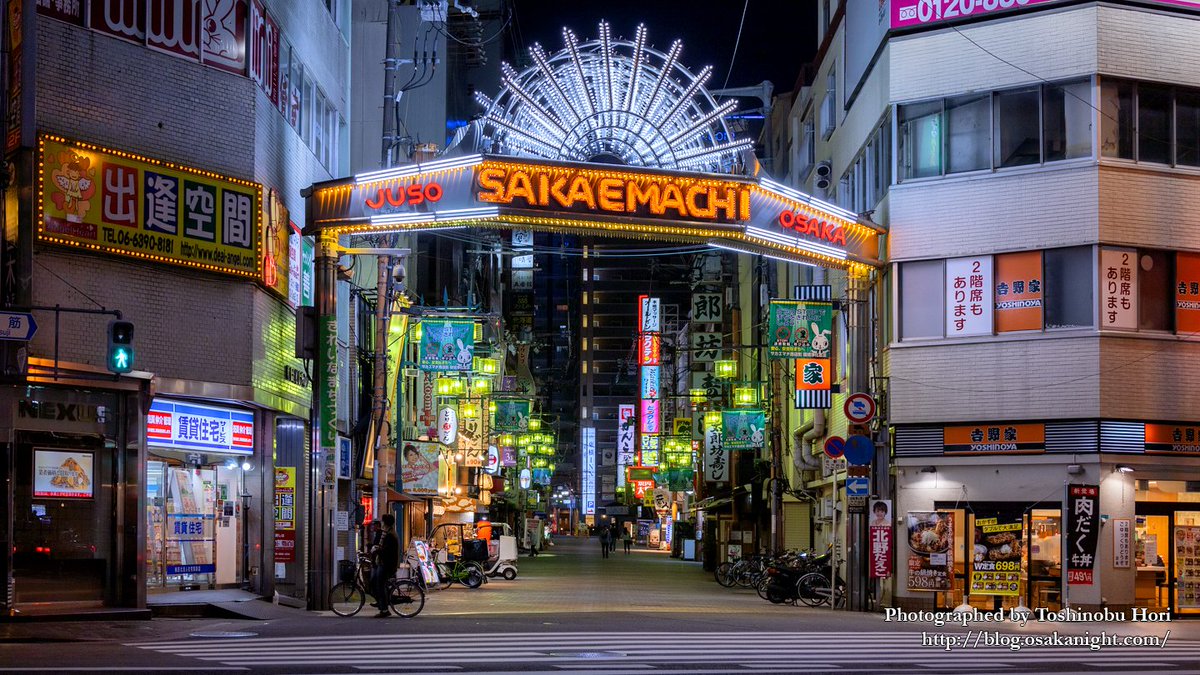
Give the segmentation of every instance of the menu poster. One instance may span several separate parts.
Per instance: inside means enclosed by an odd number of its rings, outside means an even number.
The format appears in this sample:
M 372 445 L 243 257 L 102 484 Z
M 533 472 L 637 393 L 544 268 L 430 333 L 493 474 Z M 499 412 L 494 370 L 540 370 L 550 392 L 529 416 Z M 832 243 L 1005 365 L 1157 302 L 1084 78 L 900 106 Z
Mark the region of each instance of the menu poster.
M 1022 515 L 1018 514 L 1002 514 L 998 516 L 975 518 L 974 546 L 971 577 L 970 594 L 977 595 L 1018 596 L 1020 587 L 1023 531 Z
M 93 497 L 94 474 L 93 469 L 93 454 L 89 452 L 34 449 L 34 479 L 33 497 L 89 499 Z
M 908 512 L 906 520 L 909 551 L 907 577 L 907 589 L 911 591 L 948 591 L 952 589 L 953 544 L 953 514 L 947 511 L 929 512 Z
M 1067 523 L 1066 527 L 1067 539 L 1067 584 L 1072 585 L 1092 585 L 1094 581 L 1094 569 L 1098 544 L 1099 488 L 1095 485 L 1079 485 L 1073 484 L 1067 486 Z
M 1174 536 L 1177 601 L 1176 608 L 1200 608 L 1200 526 L 1176 526 Z

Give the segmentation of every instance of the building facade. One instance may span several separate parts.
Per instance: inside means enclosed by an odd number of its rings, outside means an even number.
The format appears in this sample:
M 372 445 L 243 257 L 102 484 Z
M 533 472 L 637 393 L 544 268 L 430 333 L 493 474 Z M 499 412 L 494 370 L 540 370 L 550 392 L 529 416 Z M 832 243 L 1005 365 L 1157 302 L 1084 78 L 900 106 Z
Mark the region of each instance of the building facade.
M 6 448 L 17 480 L 7 500 L 13 525 L 9 610 L 44 602 L 144 608 L 147 594 L 190 588 L 243 587 L 262 594 L 305 595 L 310 394 L 306 364 L 295 356 L 295 308 L 311 302 L 311 245 L 298 234 L 305 217 L 301 188 L 343 172 L 348 111 L 348 6 L 343 3 L 240 1 L 213 6 L 159 0 L 143 3 L 9 3 L 9 18 L 19 17 L 18 69 L 10 69 L 8 153 L 18 172 L 7 192 L 7 306 L 31 311 L 41 327 L 27 344 L 25 375 L 17 368 L 3 406 L 14 411 Z M 118 377 L 105 372 L 106 321 L 117 315 L 134 325 L 134 371 Z M 41 484 L 43 474 L 78 487 L 52 489 Z M 81 406 L 59 424 L 48 410 Z
M 931 15 L 921 3 L 848 1 L 822 10 L 823 49 L 793 159 L 793 178 L 809 186 L 829 175 L 833 200 L 888 226 L 888 262 L 879 317 L 894 470 L 893 527 L 891 574 L 881 588 L 883 600 L 910 607 L 1018 606 L 1146 607 L 1190 614 L 1200 603 L 1194 545 L 1200 513 L 1190 507 L 1198 487 L 1197 396 L 1186 375 L 1196 367 L 1196 263 L 1200 232 L 1187 205 L 1197 176 L 1196 76 L 1191 69 L 1198 16 L 1166 3 L 1043 2 L 1008 11 L 978 8 L 969 18 Z M 1067 484 L 1098 493 L 1095 518 L 1064 522 Z M 1089 528 L 1096 550 L 1064 550 L 1064 528 Z M 825 91 L 838 91 L 826 108 Z

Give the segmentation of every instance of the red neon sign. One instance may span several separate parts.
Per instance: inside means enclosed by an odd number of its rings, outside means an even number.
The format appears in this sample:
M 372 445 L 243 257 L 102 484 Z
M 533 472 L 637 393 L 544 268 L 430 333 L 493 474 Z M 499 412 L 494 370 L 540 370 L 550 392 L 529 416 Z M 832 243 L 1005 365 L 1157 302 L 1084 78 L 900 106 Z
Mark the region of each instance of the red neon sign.
M 797 234 L 805 235 L 818 240 L 824 240 L 832 244 L 844 247 L 847 245 L 844 228 L 840 225 L 832 224 L 815 216 L 809 216 L 805 214 L 785 210 L 779 214 L 778 221 L 781 227 Z
M 374 197 L 365 199 L 365 206 L 369 209 L 379 209 L 386 205 L 393 207 L 398 207 L 406 205 L 415 206 L 427 201 L 431 203 L 439 201 L 443 195 L 443 187 L 438 183 L 432 182 L 425 184 L 416 183 L 406 186 L 380 187 L 376 192 Z

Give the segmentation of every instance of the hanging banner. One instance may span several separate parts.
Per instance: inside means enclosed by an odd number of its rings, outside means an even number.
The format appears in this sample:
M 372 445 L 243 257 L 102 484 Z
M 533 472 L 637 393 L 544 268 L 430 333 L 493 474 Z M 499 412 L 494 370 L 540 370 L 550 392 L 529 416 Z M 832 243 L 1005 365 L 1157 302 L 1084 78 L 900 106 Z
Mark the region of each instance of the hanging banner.
M 699 293 L 691 295 L 691 319 L 693 323 L 711 323 L 720 324 L 723 320 L 723 302 L 721 293 Z
M 453 406 L 445 405 L 439 409 L 438 434 L 438 441 L 444 445 L 449 446 L 454 444 L 458 437 L 458 418 L 456 409 Z
M 766 425 L 765 424 L 765 412 L 761 410 L 722 411 L 722 443 L 724 448 L 728 450 L 739 450 L 760 449 L 764 447 Z
M 995 259 L 995 329 L 997 333 L 1031 330 L 1041 330 L 1043 326 L 1043 291 L 1042 287 L 1043 267 L 1041 250 L 997 255 Z
M 908 555 L 907 578 L 907 589 L 911 591 L 951 591 L 953 579 L 953 514 L 947 511 L 930 512 L 908 512 L 907 517 Z
M 496 407 L 495 416 L 495 429 L 499 432 L 523 432 L 528 430 L 528 424 L 531 411 L 531 402 L 527 399 L 494 399 Z
M 469 371 L 473 368 L 475 324 L 472 320 L 454 320 L 422 319 L 421 324 L 421 335 L 419 365 L 420 369 L 428 371 Z
M 1067 542 L 1067 584 L 1072 585 L 1092 585 L 1094 581 L 1094 572 L 1099 534 L 1099 488 L 1095 485 L 1084 485 L 1072 484 L 1067 486 L 1066 538 Z
M 410 495 L 421 495 L 432 496 L 438 494 L 439 469 L 441 448 L 438 444 L 430 442 L 404 441 L 401 454 L 401 478 L 403 491 Z
M 40 191 L 37 237 L 42 242 L 246 277 L 261 279 L 260 240 L 261 185 L 204 171 L 45 134 L 39 138 Z
M 1138 326 L 1138 293 L 1136 269 L 1137 251 L 1132 249 L 1101 247 L 1100 256 L 1101 275 L 1100 288 L 1100 328 L 1136 330 Z
M 970 595 L 1018 596 L 1021 578 L 1023 541 L 1023 519 L 1020 513 L 975 519 L 974 543 L 970 584 Z
M 976 335 L 991 335 L 993 328 L 993 303 L 991 298 L 984 295 L 992 288 L 992 258 L 988 256 L 952 259 L 946 260 L 945 277 L 946 336 L 950 337 Z
M 877 500 L 872 503 L 868 537 L 869 545 L 869 556 L 870 578 L 890 578 L 892 571 L 893 543 L 892 504 L 891 500 Z
M 831 359 L 797 358 L 795 362 L 796 371 L 795 376 L 795 386 L 794 409 L 826 409 L 832 406 L 832 383 L 833 375 Z
M 1200 334 L 1200 253 L 1184 252 L 1176 252 L 1175 328 L 1178 335 L 1193 335 Z
M 772 300 L 769 307 L 768 340 L 768 356 L 774 358 L 829 358 L 831 354 L 831 339 L 833 315 L 833 304 L 827 302 Z
M 706 480 L 716 482 L 724 482 L 729 480 L 729 469 L 728 454 L 723 445 L 721 425 L 717 424 L 707 424 L 704 431 L 704 468 Z

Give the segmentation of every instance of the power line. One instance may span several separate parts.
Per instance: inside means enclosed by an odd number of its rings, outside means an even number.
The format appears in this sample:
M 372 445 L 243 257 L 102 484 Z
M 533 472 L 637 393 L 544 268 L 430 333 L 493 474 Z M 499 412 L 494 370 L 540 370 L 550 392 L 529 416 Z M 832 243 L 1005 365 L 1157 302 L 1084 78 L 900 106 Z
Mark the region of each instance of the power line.
M 737 36 L 728 71 L 722 89 L 727 89 L 739 48 L 742 35 L 744 24 L 748 9 L 750 0 L 745 1 L 739 24 Z

